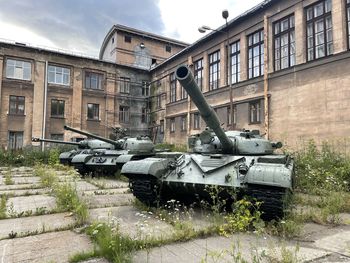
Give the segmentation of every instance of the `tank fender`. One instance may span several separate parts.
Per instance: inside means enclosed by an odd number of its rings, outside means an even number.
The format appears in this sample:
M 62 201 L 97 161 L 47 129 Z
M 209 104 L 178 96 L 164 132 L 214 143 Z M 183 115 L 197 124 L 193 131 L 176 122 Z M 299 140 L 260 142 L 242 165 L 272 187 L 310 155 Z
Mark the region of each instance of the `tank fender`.
M 130 161 L 124 164 L 120 173 L 128 177 L 128 175 L 151 175 L 157 178 L 161 178 L 161 176 L 165 174 L 168 169 L 169 171 L 169 163 L 174 159 L 168 158 L 170 159 L 164 158 L 146 158 L 146 159 L 135 161 Z
M 74 156 L 71 162 L 73 163 L 71 164 L 78 163 L 84 163 L 91 159 L 94 156 L 91 154 L 78 154 Z
M 244 183 L 258 185 L 262 185 L 279 187 L 283 188 L 292 189 L 292 177 L 293 171 L 292 167 L 280 164 L 281 165 L 273 164 L 264 164 L 256 163 L 250 167 L 244 179 Z
M 128 162 L 131 161 L 134 155 L 130 154 L 123 154 L 119 156 L 118 156 L 116 160 L 116 163 L 119 164 L 123 164 Z

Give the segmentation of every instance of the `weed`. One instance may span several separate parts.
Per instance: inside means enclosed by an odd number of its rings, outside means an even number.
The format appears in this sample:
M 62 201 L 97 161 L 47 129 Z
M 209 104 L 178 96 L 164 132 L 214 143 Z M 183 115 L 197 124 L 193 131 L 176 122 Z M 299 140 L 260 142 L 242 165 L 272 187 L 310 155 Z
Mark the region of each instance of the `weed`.
M 13 232 L 13 229 L 8 235 L 10 239 L 16 238 L 17 234 L 17 232 Z
M 5 182 L 4 180 L 5 185 L 11 185 L 15 184 L 15 183 L 12 178 L 12 172 L 10 168 L 6 171 L 5 178 Z
M 76 263 L 91 259 L 99 256 L 101 255 L 97 255 L 95 251 L 90 251 L 88 252 L 80 252 L 75 254 L 69 258 L 69 263 Z
M 34 169 L 34 175 L 40 177 L 41 184 L 43 187 L 52 188 L 54 184 L 57 180 L 57 175 L 54 170 L 48 169 L 48 167 L 37 165 Z
M 4 219 L 7 218 L 6 212 L 7 210 L 6 206 L 7 200 L 8 199 L 7 195 L 0 195 L 0 219 Z

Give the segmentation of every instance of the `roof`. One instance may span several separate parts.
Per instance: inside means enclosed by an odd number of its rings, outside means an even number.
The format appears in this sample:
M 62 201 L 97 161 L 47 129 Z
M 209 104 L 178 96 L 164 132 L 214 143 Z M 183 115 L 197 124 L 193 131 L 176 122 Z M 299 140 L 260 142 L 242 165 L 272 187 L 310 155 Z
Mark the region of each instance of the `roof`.
M 225 24 L 214 30 L 210 33 L 201 38 L 189 46 L 183 49 L 179 52 L 170 57 L 164 61 L 153 68 L 150 70 L 152 71 L 163 66 L 179 57 L 187 52 L 194 49 L 202 43 L 209 40 L 209 39 L 214 37 L 223 32 L 225 32 L 242 21 L 243 20 L 265 9 L 271 5 L 276 2 L 280 1 L 282 0 L 264 0 L 264 1 L 236 17 L 229 21 L 228 22 L 227 27 L 226 24 Z
M 126 32 L 130 34 L 133 34 L 141 36 L 145 38 L 149 38 L 155 40 L 183 47 L 185 47 L 189 46 L 189 43 L 187 43 L 177 40 L 159 35 L 144 31 L 125 26 L 123 25 L 117 24 L 112 26 L 112 27 L 106 35 L 101 46 L 100 52 L 99 54 L 99 58 L 102 59 L 103 53 L 104 50 L 110 39 L 114 33 L 114 32 L 119 31 Z

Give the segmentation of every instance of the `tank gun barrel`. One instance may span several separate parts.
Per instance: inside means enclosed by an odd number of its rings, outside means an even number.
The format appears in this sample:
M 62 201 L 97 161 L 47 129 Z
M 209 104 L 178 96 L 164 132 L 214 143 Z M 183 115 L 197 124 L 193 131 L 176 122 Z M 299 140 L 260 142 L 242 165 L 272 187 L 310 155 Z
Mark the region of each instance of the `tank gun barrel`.
M 77 142 L 71 142 L 56 140 L 50 139 L 46 139 L 34 137 L 32 138 L 32 142 L 47 142 L 52 143 L 63 144 L 72 145 L 81 146 L 81 144 Z
M 96 135 L 93 134 L 88 132 L 76 129 L 66 125 L 65 124 L 64 129 L 67 130 L 72 131 L 89 137 L 111 144 L 118 147 L 119 148 L 121 147 L 119 142 L 103 137 Z
M 228 153 L 233 153 L 233 144 L 232 142 L 225 133 L 221 126 L 218 118 L 215 112 L 207 102 L 204 97 L 195 80 L 191 72 L 187 66 L 181 65 L 176 70 L 176 78 L 187 92 L 190 97 L 197 107 L 202 117 L 206 123 L 214 132 L 217 136 L 220 141 L 222 146 L 223 152 Z

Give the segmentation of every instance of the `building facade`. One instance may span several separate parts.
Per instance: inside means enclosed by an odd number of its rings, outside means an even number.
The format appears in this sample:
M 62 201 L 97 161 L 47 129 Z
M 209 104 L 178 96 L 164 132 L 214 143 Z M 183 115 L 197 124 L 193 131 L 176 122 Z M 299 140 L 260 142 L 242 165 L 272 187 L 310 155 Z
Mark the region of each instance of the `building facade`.
M 216 111 L 224 129 L 257 129 L 272 140 L 280 140 L 290 146 L 295 146 L 302 140 L 314 139 L 318 141 L 348 138 L 350 130 L 350 24 L 350 0 L 267 0 L 190 45 L 149 33 L 119 25 L 112 26 L 101 47 L 99 59 L 93 59 L 33 48 L 17 44 L 0 43 L 0 143 L 2 147 L 15 148 L 30 144 L 32 136 L 70 140 L 75 135 L 62 131 L 65 124 L 108 137 L 112 127 L 127 127 L 131 135 L 150 133 L 156 142 L 166 142 L 176 144 L 186 144 L 187 136 L 200 132 L 205 126 L 196 107 L 175 78 L 175 71 L 178 66 L 184 64 L 188 65 L 208 102 Z
M 259 5 L 214 31 L 156 67 L 151 71 L 154 92 L 152 113 L 159 127 L 159 137 L 170 143 L 185 144 L 187 135 L 196 133 L 205 128 L 197 109 L 178 82 L 174 79 L 174 73 L 178 65 L 185 64 L 190 67 L 197 82 L 209 103 L 216 111 L 225 129 L 258 129 L 272 140 L 281 140 L 294 148 L 301 140 L 314 139 L 318 141 L 347 138 L 350 133 L 350 67 L 350 54 L 349 50 L 350 40 L 350 0 L 267 0 Z

